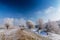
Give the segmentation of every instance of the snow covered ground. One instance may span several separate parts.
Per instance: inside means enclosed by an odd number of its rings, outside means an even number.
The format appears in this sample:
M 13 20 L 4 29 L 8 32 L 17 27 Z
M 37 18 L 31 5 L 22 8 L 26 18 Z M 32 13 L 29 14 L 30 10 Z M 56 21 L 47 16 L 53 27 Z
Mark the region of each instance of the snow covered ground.
M 37 33 L 35 29 L 33 29 L 33 33 L 34 32 L 39 35 L 43 37 L 47 37 L 51 39 L 52 40 L 60 40 L 60 35 L 58 34 L 50 33 L 49 31 L 48 36 L 46 32 L 41 32 L 41 30 L 38 32 Z
M 8 29 L 0 29 L 0 40 L 2 40 L 2 37 L 5 36 L 7 39 L 10 34 L 11 36 L 11 33 L 13 33 L 12 37 L 14 37 L 14 40 L 16 40 L 16 37 L 14 36 L 16 31 L 19 29 L 17 28 L 13 29 L 9 30 L 11 29 L 6 30 Z M 52 40 L 60 40 L 60 35 L 52 33 L 47 33 L 50 35 L 46 35 L 46 32 L 44 35 L 44 32 L 40 33 L 39 33 L 35 31 L 37 30 L 33 29 L 30 31 L 34 30 L 32 31 L 39 35 L 45 37 L 47 37 Z M 40 32 L 41 32 L 41 31 L 40 30 Z M 4 34 L 5 35 L 3 35 L 3 34 Z
M 59 34 L 49 33 L 48 37 L 52 40 L 60 40 L 60 35 Z
M 51 33 L 49 32 L 47 36 L 46 33 L 42 32 L 44 33 L 40 33 L 40 36 L 47 37 L 52 40 L 60 40 L 60 35 L 58 34 Z

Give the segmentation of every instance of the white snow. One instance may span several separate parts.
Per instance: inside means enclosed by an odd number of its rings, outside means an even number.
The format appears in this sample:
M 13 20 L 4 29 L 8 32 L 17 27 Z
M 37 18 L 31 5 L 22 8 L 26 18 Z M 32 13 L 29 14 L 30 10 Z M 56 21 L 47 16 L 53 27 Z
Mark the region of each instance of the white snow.
M 10 36 L 12 32 L 14 34 L 12 36 L 14 40 L 16 40 L 15 33 L 18 29 L 19 28 L 14 28 L 16 29 L 7 29 L 9 30 L 5 29 L 0 29 L 0 40 L 1 40 L 3 33 L 4 33 L 6 38 L 8 38 L 9 34 Z M 50 35 L 45 36 L 51 39 L 52 40 L 60 40 L 60 35 L 59 34 L 49 33 L 48 34 Z M 33 31 L 33 32 L 37 33 L 38 35 L 40 34 L 38 34 L 34 28 Z M 42 35 L 40 35 L 40 36 L 44 36 Z
M 40 34 L 41 30 L 38 32 L 37 33 L 35 29 L 32 30 L 32 31 L 39 35 L 43 37 L 47 37 L 52 40 L 60 40 L 60 35 L 58 34 L 50 33 L 49 31 L 48 35 L 44 35 Z
M 52 40 L 60 40 L 60 35 L 59 34 L 49 33 L 48 37 Z

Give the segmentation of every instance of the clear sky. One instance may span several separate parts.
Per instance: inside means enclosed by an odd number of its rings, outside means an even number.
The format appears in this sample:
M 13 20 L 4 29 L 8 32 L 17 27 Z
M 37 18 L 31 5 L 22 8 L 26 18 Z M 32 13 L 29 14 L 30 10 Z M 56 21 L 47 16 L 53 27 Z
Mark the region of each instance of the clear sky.
M 59 16 L 60 12 L 60 0 L 0 0 L 0 18 L 7 18 L 5 17 L 13 18 L 22 18 L 34 20 L 41 18 L 45 20 L 50 19 L 55 20 L 59 20 L 60 18 L 60 14 Z

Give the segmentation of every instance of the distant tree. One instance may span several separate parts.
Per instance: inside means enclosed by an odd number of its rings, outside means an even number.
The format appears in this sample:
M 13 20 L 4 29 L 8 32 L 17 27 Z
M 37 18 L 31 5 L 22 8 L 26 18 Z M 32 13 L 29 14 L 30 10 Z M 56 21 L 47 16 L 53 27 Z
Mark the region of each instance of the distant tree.
M 30 20 L 29 19 L 26 23 L 29 29 L 35 28 L 34 27 L 34 25 L 32 21 Z
M 5 24 L 5 27 L 8 29 L 10 25 L 9 24 Z
M 44 28 L 44 24 L 43 19 L 39 19 L 37 22 L 38 28 L 39 30 Z
M 26 25 L 26 20 L 22 18 L 18 20 L 18 23 L 19 27 L 25 27 Z
M 46 22 L 46 27 L 45 27 L 47 32 L 50 32 L 51 30 L 51 21 L 49 19 L 47 24 Z
M 59 27 L 56 21 L 49 21 L 47 25 L 46 26 L 47 31 L 50 32 L 59 34 L 60 33 L 59 28 Z
M 4 24 L 7 29 L 8 29 L 8 28 L 13 26 L 13 23 L 14 19 L 12 18 L 5 18 L 4 20 Z

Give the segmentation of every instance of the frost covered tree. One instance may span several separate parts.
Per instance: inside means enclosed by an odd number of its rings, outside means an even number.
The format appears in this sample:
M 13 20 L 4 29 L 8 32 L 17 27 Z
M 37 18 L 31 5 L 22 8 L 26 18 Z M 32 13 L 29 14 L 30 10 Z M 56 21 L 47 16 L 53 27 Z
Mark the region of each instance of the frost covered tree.
M 13 20 L 14 22 L 13 18 L 5 18 L 4 20 L 4 24 L 7 29 L 8 29 L 8 28 L 13 26 Z
M 11 26 L 9 24 L 5 24 L 6 29 L 7 29 Z
M 39 19 L 37 22 L 38 27 L 38 31 L 39 30 L 44 28 L 44 23 L 43 19 Z
M 19 27 L 26 27 L 26 20 L 24 18 L 20 18 L 22 19 L 19 19 L 18 23 L 19 25 Z
M 28 28 L 30 29 L 34 28 L 34 23 L 30 20 L 29 19 L 26 23 Z
M 60 31 L 58 30 L 60 30 L 58 25 L 56 21 L 48 21 L 48 23 L 46 27 L 47 31 L 50 32 L 60 34 Z

